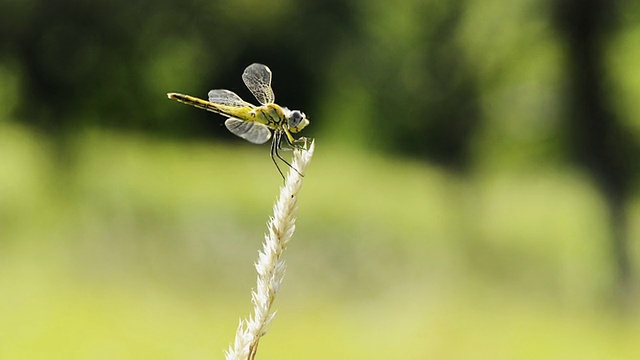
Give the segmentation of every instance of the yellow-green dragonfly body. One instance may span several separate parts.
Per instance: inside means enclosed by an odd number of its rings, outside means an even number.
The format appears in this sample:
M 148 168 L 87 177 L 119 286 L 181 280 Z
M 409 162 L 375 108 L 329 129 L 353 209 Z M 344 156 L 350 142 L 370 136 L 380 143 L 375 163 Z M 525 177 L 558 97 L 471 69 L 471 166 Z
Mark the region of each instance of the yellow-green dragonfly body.
M 271 157 L 279 172 L 283 175 L 275 159 L 276 156 L 291 168 L 291 166 L 279 153 L 283 135 L 291 147 L 300 148 L 299 142 L 307 143 L 305 138 L 295 139 L 292 134 L 298 133 L 308 125 L 309 121 L 303 112 L 282 107 L 274 103 L 275 98 L 271 85 L 272 74 L 269 68 L 265 65 L 254 63 L 246 68 L 242 76 L 245 84 L 261 105 L 257 106 L 245 101 L 232 91 L 220 89 L 211 90 L 208 94 L 209 101 L 190 96 L 177 93 L 167 93 L 169 98 L 177 101 L 226 116 L 225 125 L 230 132 L 250 142 L 257 144 L 262 144 L 272 138 L 272 129 L 274 133 L 271 148 Z

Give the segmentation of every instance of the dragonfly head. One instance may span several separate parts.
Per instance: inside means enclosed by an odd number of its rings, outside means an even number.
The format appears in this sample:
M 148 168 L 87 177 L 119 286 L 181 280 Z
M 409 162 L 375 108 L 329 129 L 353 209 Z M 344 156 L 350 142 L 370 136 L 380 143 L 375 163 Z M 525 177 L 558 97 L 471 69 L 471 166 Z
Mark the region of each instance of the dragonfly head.
M 297 110 L 293 110 L 289 112 L 288 119 L 288 124 L 289 130 L 293 133 L 298 133 L 303 129 L 309 124 L 309 120 L 308 120 L 303 112 Z

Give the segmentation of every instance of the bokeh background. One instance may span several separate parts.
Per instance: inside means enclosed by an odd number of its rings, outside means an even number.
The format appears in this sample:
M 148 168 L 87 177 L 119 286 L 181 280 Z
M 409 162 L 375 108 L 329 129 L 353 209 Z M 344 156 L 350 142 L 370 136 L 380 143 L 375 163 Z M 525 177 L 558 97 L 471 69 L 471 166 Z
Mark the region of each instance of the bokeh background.
M 254 146 L 228 134 L 220 116 L 167 100 L 170 90 L 205 98 L 209 89 L 225 87 L 252 101 L 239 76 L 254 61 L 271 67 L 277 103 L 306 112 L 312 122 L 303 135 L 316 137 L 316 152 L 299 199 L 298 229 L 288 251 L 288 273 L 275 305 L 279 312 L 258 351 L 258 359 L 640 359 L 640 318 L 638 313 L 640 94 L 640 3 L 632 1 L 580 0 L 348 0 L 202 1 L 0 0 L 0 359 L 221 359 L 239 322 L 251 309 L 249 292 L 255 281 L 253 266 L 281 179 L 269 159 L 268 146 Z

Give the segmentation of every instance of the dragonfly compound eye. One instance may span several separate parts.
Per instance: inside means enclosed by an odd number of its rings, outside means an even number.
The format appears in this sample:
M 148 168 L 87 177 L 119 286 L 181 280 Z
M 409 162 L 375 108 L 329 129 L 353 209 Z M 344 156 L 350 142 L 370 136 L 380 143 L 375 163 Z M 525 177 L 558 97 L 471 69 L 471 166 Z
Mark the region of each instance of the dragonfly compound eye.
M 297 127 L 300 123 L 304 117 L 302 113 L 300 112 L 301 111 L 295 110 L 291 112 L 291 115 L 289 121 L 289 125 L 292 127 Z

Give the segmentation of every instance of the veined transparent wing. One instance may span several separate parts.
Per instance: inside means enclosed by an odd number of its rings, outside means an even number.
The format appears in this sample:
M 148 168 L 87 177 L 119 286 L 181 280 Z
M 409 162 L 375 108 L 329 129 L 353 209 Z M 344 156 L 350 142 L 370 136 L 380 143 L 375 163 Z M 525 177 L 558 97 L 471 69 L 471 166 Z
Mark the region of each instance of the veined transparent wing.
M 216 89 L 209 91 L 208 96 L 210 102 L 217 104 L 229 106 L 240 107 L 247 107 L 254 108 L 255 106 L 245 101 L 239 96 L 233 92 L 228 90 L 219 89 Z
M 267 126 L 263 124 L 251 121 L 245 121 L 235 118 L 230 118 L 225 121 L 225 125 L 228 130 L 235 135 L 255 144 L 262 144 L 268 141 L 271 137 L 271 132 Z
M 269 68 L 262 64 L 254 63 L 246 68 L 242 76 L 244 82 L 247 87 L 260 103 L 264 105 L 274 103 L 275 97 L 271 85 L 272 74 Z

